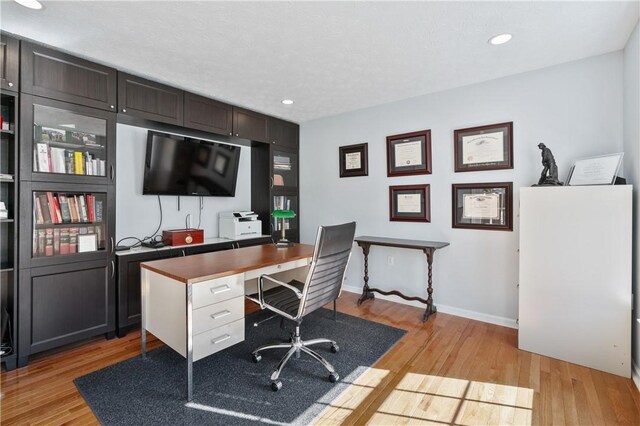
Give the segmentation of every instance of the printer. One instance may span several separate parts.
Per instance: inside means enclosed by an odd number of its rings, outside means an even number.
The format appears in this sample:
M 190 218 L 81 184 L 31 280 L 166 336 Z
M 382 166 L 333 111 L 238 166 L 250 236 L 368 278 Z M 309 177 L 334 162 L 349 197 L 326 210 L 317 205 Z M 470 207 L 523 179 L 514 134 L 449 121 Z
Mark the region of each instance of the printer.
M 258 215 L 251 211 L 236 211 L 232 212 L 221 212 L 219 215 L 219 234 L 221 238 L 238 239 L 260 236 L 262 231 L 262 222 L 258 219 Z

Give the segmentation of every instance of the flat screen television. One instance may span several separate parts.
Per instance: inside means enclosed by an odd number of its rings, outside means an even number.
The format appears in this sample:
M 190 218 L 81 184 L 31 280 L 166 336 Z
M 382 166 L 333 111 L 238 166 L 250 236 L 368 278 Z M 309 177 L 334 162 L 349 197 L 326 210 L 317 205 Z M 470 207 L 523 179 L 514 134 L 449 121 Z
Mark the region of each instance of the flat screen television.
M 147 140 L 143 190 L 143 194 L 152 195 L 209 196 L 225 196 L 234 197 L 235 193 L 241 148 L 236 146 L 185 137 L 153 131 L 149 131 Z

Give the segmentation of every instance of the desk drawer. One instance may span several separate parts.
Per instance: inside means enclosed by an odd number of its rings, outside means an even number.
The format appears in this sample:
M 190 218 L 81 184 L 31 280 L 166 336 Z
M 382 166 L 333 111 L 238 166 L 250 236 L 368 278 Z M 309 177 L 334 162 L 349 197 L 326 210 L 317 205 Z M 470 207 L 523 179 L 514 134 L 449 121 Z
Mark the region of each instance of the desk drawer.
M 230 276 L 202 282 L 193 285 L 193 309 L 197 309 L 209 305 L 244 295 L 244 274 L 238 274 Z
M 245 280 L 256 278 L 264 274 L 273 274 L 293 269 L 300 268 L 305 266 L 309 264 L 309 259 L 305 258 L 276 265 L 264 267 L 264 268 L 254 270 L 245 272 Z
M 241 296 L 193 310 L 193 334 L 196 335 L 201 333 L 221 326 L 240 319 L 244 317 L 244 297 Z
M 244 340 L 244 335 L 245 325 L 244 318 L 235 321 L 212 330 L 207 331 L 194 336 L 193 345 L 193 360 L 196 361 L 219 351 L 227 348 Z

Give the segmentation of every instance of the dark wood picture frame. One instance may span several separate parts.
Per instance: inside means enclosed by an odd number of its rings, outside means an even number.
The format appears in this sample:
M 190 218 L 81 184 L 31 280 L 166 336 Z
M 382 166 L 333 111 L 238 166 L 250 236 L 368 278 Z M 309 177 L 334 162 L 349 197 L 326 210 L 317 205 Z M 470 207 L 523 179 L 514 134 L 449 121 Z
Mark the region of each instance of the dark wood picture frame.
M 389 177 L 410 175 L 431 174 L 432 170 L 431 141 L 431 131 L 428 129 L 420 131 L 390 136 L 386 137 L 387 153 L 387 176 Z M 420 164 L 400 166 L 396 166 L 396 146 L 402 144 L 412 142 L 420 142 L 421 154 Z
M 452 227 L 456 228 L 507 231 L 513 231 L 513 182 L 493 182 L 491 183 L 452 184 Z M 464 202 L 462 196 L 467 195 L 480 194 L 480 191 L 487 193 L 492 191 L 499 196 L 498 203 L 498 219 L 476 218 L 464 218 Z
M 454 131 L 454 166 L 455 172 L 465 172 L 509 169 L 513 169 L 513 122 L 500 123 L 482 126 L 460 129 Z M 480 137 L 489 133 L 498 133 L 503 132 L 503 161 L 492 161 L 464 164 L 463 151 L 463 137 Z
M 420 185 L 409 185 L 389 186 L 389 207 L 390 221 L 428 222 L 430 222 L 430 184 L 422 184 Z M 416 212 L 401 212 L 398 208 L 398 196 L 403 194 L 410 195 L 420 195 L 420 211 Z
M 368 176 L 368 143 L 364 143 L 362 144 L 358 144 L 339 147 L 340 178 L 346 177 Z M 355 154 L 359 154 L 360 158 L 360 168 L 346 168 L 348 167 L 346 159 L 348 155 L 352 155 Z

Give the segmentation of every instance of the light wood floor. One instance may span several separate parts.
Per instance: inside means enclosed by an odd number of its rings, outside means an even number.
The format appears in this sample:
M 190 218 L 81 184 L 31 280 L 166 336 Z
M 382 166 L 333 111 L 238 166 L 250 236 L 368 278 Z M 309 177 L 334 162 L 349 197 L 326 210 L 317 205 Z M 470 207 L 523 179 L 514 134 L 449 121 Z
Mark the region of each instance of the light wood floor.
M 337 307 L 342 312 L 406 329 L 408 333 L 398 344 L 325 410 L 316 422 L 320 424 L 462 424 L 604 425 L 613 424 L 640 425 L 640 395 L 631 380 L 522 351 L 517 349 L 517 331 L 510 329 L 440 313 L 425 323 L 420 322 L 422 310 L 379 300 L 370 301 L 359 307 L 355 306 L 356 295 L 344 293 Z M 131 332 L 125 338 L 108 341 L 100 338 L 62 350 L 36 355 L 27 367 L 10 372 L 2 371 L 1 379 L 0 424 L 96 424 L 97 421 L 71 381 L 75 378 L 139 354 L 139 332 Z M 162 343 L 152 339 L 149 347 L 154 348 Z

